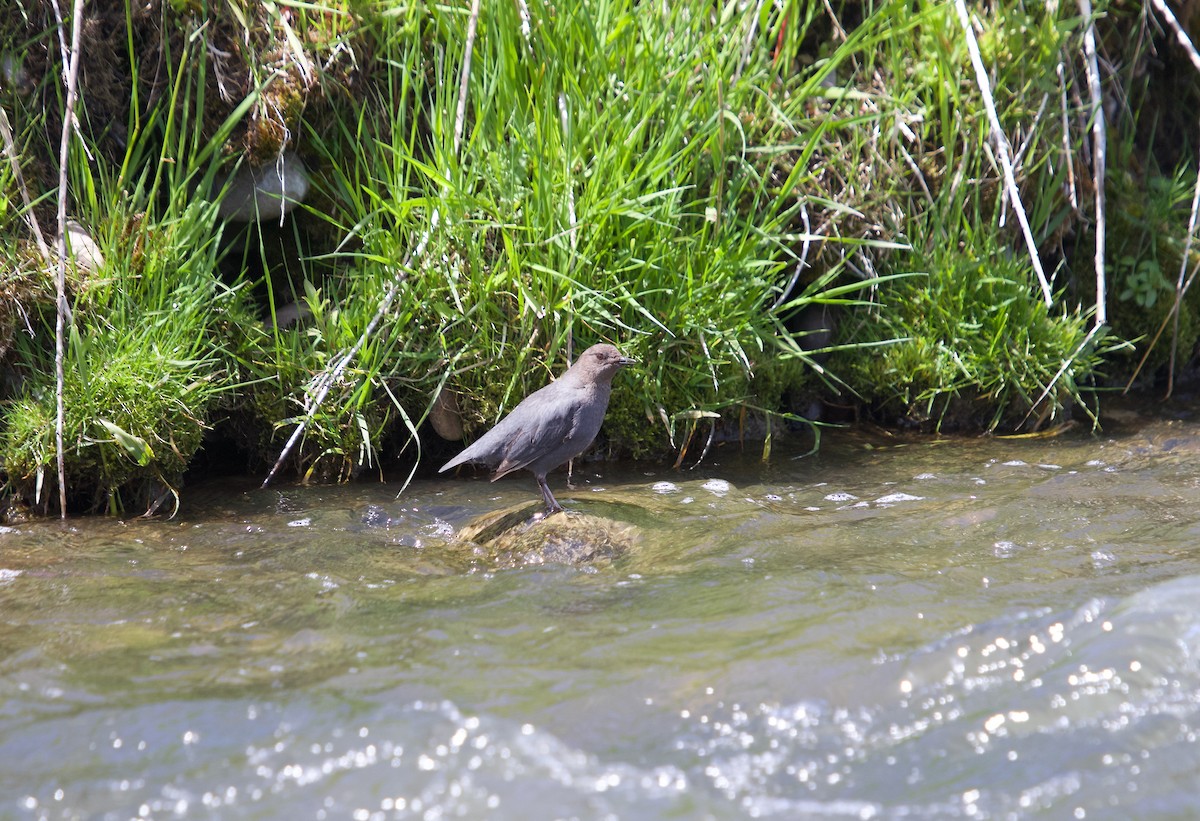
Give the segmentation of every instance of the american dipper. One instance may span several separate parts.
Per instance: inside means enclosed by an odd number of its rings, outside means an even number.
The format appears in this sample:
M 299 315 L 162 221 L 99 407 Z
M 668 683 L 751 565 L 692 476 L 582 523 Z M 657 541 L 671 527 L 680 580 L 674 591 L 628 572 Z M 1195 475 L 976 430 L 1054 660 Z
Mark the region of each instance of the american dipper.
M 530 470 L 536 478 L 549 515 L 563 510 L 545 482 L 547 473 L 584 452 L 590 445 L 599 431 L 608 405 L 613 377 L 623 366 L 636 363 L 610 344 L 600 344 L 589 347 L 560 378 L 528 396 L 492 429 L 441 468 L 439 473 L 469 461 L 493 467 L 492 481 L 522 468 Z

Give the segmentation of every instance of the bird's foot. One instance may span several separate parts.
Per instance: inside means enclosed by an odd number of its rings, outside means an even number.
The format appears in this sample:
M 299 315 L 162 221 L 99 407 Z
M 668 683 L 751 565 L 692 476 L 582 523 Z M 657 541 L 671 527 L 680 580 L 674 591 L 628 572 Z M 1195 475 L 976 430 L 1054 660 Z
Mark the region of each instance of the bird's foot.
M 547 484 L 544 476 L 538 476 L 536 477 L 546 508 L 546 514 L 547 516 L 563 512 L 563 509 L 554 496 Z

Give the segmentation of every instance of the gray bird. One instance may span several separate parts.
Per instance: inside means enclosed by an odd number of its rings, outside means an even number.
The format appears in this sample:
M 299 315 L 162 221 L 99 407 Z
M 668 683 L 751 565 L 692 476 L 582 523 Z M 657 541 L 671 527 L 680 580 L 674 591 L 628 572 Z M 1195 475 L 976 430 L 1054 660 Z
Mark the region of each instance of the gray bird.
M 493 468 L 492 481 L 522 468 L 530 470 L 536 478 L 549 515 L 563 510 L 545 482 L 547 473 L 582 453 L 591 445 L 603 422 L 610 396 L 612 379 L 621 368 L 636 363 L 610 344 L 597 344 L 587 349 L 559 379 L 529 395 L 492 429 L 441 468 L 440 473 L 463 463 L 481 463 Z

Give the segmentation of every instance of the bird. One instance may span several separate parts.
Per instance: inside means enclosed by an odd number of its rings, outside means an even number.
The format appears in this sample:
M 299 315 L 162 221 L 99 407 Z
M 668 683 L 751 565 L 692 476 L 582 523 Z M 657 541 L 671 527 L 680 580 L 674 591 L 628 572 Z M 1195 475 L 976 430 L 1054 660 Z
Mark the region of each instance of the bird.
M 480 463 L 493 468 L 491 482 L 522 468 L 532 472 L 539 486 L 548 515 L 563 511 L 546 482 L 547 473 L 583 453 L 592 443 L 599 431 L 608 406 L 613 378 L 619 370 L 638 361 L 623 355 L 613 344 L 597 344 L 588 348 L 560 378 L 529 395 L 488 432 L 440 468 L 439 474 L 464 463 Z

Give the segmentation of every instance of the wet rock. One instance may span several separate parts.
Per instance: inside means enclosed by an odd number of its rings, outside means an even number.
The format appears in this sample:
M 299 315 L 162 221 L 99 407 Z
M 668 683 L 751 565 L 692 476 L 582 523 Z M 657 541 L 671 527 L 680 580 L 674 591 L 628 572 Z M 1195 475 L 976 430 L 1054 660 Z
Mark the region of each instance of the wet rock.
M 458 531 L 458 538 L 476 545 L 476 556 L 486 557 L 496 567 L 515 567 L 547 564 L 588 565 L 609 562 L 631 550 L 640 540 L 640 532 L 634 525 L 591 515 L 569 512 L 545 516 L 541 505 L 534 503 L 515 506 L 481 515 Z
M 429 413 L 429 420 L 437 435 L 448 441 L 458 441 L 463 438 L 464 430 L 457 395 L 454 391 L 443 388 L 439 392 Z
M 361 514 L 360 521 L 363 525 L 370 527 L 385 527 L 389 524 L 390 519 L 385 508 L 379 505 L 373 504 L 369 504 Z
M 225 219 L 241 222 L 277 220 L 304 200 L 309 188 L 309 177 L 302 161 L 294 154 L 285 154 L 276 162 L 270 162 L 259 168 L 242 166 L 230 182 L 219 206 L 219 213 Z
M 31 508 L 20 499 L 11 498 L 0 503 L 0 521 L 6 526 L 26 524 L 37 518 Z

